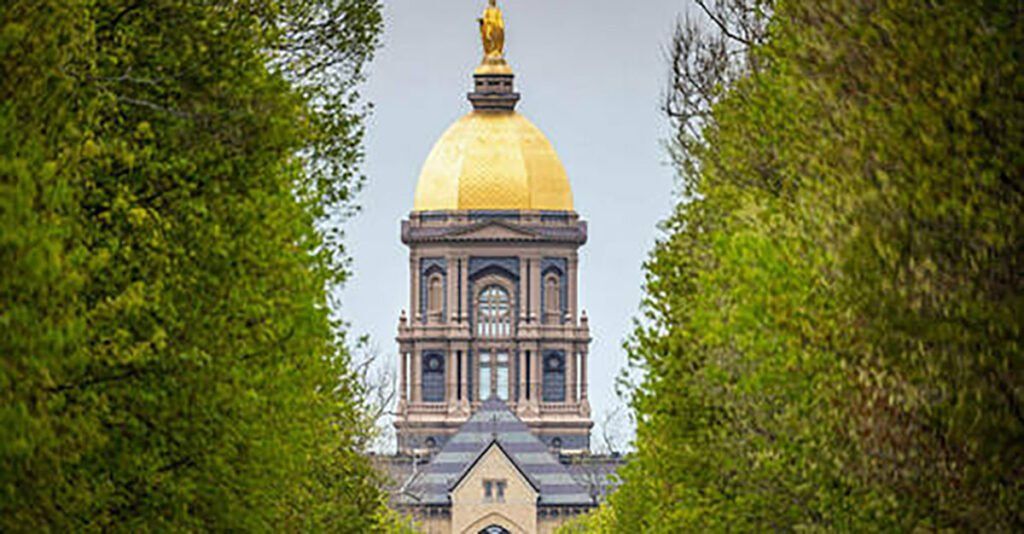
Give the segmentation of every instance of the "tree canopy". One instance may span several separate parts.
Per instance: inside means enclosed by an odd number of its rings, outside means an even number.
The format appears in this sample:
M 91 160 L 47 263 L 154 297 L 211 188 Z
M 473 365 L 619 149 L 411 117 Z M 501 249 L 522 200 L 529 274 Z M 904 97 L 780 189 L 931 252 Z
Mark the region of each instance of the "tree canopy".
M 351 195 L 358 187 L 363 108 L 354 89 L 378 42 L 382 19 L 377 0 L 257 0 L 242 2 L 163 0 L 10 0 L 0 8 L 0 472 L 0 529 L 4 531 L 157 530 L 304 530 L 367 531 L 382 527 L 387 515 L 372 470 L 360 453 L 366 430 L 340 327 L 330 320 L 325 288 L 344 279 L 344 253 L 337 230 L 318 232 L 316 223 L 351 209 Z
M 673 77 L 667 107 L 679 134 L 671 143 L 680 169 L 683 196 L 646 265 L 644 316 L 627 348 L 641 376 L 630 391 L 638 422 L 636 453 L 621 473 L 623 484 L 610 503 L 575 527 L 606 532 L 753 531 L 775 530 L 882 531 L 953 530 L 1018 531 L 1024 528 L 1024 364 L 1020 347 L 1024 317 L 1024 116 L 1023 19 L 1017 2 L 800 1 L 746 2 L 727 0 L 707 4 L 713 35 L 704 38 L 682 25 L 672 48 Z

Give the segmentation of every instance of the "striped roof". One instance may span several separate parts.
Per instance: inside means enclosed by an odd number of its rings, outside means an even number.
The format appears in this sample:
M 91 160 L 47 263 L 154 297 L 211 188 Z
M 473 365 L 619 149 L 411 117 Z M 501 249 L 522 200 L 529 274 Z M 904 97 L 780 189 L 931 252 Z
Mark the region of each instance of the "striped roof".
M 416 497 L 403 499 L 408 505 L 450 505 L 449 493 L 495 441 L 534 487 L 539 489 L 538 506 L 582 506 L 593 505 L 594 501 L 583 486 L 579 483 L 538 438 L 531 433 L 526 425 L 514 415 L 503 401 L 492 398 L 484 402 L 460 429 L 430 461 L 424 470 L 410 486 L 409 492 Z

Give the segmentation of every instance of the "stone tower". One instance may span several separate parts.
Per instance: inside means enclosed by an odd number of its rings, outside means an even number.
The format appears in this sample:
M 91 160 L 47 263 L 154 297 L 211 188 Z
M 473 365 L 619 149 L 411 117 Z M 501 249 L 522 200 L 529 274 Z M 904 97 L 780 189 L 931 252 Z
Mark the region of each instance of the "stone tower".
M 586 315 L 578 310 L 578 249 L 587 241 L 587 227 L 574 210 L 569 178 L 547 137 L 515 109 L 520 96 L 514 89 L 514 74 L 504 58 L 504 26 L 499 10 L 480 20 L 486 56 L 473 75 L 475 89 L 467 96 L 474 109 L 449 128 L 437 142 L 421 170 L 412 212 L 402 224 L 401 239 L 409 248 L 409 313 L 403 312 L 398 329 L 400 381 L 396 422 L 399 450 L 404 453 L 437 452 L 487 399 L 499 399 L 548 447 L 566 453 L 589 451 L 590 409 L 587 399 L 587 363 L 590 338 Z

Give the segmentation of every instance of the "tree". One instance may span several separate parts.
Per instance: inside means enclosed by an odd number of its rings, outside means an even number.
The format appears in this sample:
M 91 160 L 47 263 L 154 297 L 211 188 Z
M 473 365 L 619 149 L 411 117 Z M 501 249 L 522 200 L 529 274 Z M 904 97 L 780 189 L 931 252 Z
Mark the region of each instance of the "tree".
M 1023 525 L 1024 372 L 1019 343 L 1024 307 L 1022 280 L 1024 193 L 1020 187 L 1024 109 L 1018 97 L 1024 82 L 1017 46 L 1024 34 L 1018 5 L 1002 3 L 816 2 L 796 2 L 712 11 L 713 27 L 724 34 L 743 13 L 771 13 L 762 42 L 749 39 L 736 63 L 738 75 L 718 78 L 714 85 L 692 83 L 686 70 L 677 68 L 668 102 L 705 102 L 706 115 L 669 112 L 680 132 L 674 140 L 686 192 L 647 264 L 645 319 L 631 342 L 631 359 L 644 376 L 632 393 L 637 420 L 637 451 L 622 472 L 623 486 L 586 526 L 605 531 L 772 530 L 1020 530 Z M 716 49 L 684 32 L 677 33 L 675 51 Z
M 358 179 L 363 112 L 354 88 L 376 46 L 382 20 L 376 0 L 268 0 L 241 2 L 13 0 L 0 8 L 0 349 L 0 529 L 5 531 L 68 530 L 372 530 L 389 521 L 371 468 L 360 453 L 365 428 L 355 400 L 360 394 L 342 335 L 328 317 L 324 288 L 345 278 L 338 232 L 318 232 L 316 224 L 349 210 Z

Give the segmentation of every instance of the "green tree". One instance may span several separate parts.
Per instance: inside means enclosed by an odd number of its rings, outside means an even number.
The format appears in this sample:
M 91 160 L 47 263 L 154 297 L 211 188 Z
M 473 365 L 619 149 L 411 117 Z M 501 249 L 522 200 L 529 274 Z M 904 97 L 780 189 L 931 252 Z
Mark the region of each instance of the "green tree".
M 645 317 L 628 348 L 642 375 L 632 392 L 638 422 L 637 451 L 621 474 L 625 481 L 608 505 L 582 525 L 599 531 L 932 530 L 1010 531 L 1024 529 L 1024 365 L 1020 343 L 1024 311 L 1024 270 L 1023 107 L 1024 74 L 1019 53 L 1024 31 L 1019 5 L 1002 2 L 778 2 L 773 5 L 722 0 L 709 8 L 721 37 L 701 40 L 684 27 L 676 36 L 669 110 L 680 132 L 673 142 L 685 193 L 647 264 Z M 706 80 L 691 76 L 707 57 L 727 61 L 738 55 L 746 59 L 705 71 Z M 771 18 L 762 34 L 752 13 Z
M 315 229 L 350 209 L 361 157 L 362 110 L 355 87 L 378 42 L 382 21 L 377 0 L 136 1 L 124 0 L 13 0 L 0 7 L 0 500 L 0 530 L 374 530 L 390 520 L 371 468 L 360 453 L 367 430 L 340 325 L 331 323 L 324 290 L 345 278 L 340 232 Z

